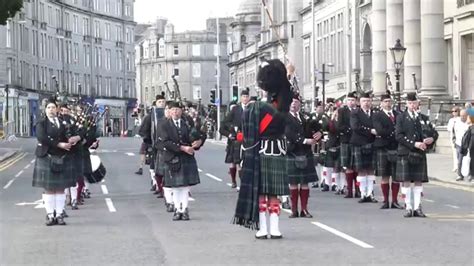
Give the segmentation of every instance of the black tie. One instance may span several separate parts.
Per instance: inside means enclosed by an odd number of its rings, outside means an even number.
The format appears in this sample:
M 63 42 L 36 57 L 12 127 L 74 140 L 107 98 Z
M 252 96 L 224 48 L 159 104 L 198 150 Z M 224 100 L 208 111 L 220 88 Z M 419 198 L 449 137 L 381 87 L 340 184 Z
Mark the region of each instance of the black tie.
M 176 127 L 179 129 L 180 128 L 180 124 L 178 119 L 175 123 L 176 123 Z

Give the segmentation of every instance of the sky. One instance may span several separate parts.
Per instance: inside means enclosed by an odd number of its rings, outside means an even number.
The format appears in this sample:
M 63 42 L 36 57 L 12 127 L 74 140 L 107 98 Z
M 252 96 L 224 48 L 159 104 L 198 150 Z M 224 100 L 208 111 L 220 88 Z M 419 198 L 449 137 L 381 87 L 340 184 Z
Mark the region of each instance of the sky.
M 200 30 L 205 29 L 205 22 L 207 18 L 217 16 L 221 17 L 230 16 L 234 16 L 237 10 L 241 0 L 135 0 L 135 11 L 134 15 L 135 19 L 138 23 L 143 23 L 152 22 L 158 17 L 163 17 L 167 18 L 169 22 L 173 23 L 176 31 L 195 30 Z

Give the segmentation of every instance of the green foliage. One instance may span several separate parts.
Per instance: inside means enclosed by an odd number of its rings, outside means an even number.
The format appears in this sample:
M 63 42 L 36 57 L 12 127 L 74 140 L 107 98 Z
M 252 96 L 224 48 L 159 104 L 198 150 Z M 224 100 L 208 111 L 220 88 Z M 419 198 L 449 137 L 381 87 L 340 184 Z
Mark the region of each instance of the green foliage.
M 6 25 L 8 18 L 14 17 L 17 12 L 22 8 L 23 4 L 23 0 L 0 0 L 0 25 Z

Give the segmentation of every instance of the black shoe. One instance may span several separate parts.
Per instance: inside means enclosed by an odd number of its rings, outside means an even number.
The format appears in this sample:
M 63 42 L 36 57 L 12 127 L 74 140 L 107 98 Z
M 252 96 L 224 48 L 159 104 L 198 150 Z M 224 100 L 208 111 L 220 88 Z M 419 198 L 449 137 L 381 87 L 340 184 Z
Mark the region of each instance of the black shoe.
M 46 226 L 51 226 L 56 224 L 56 222 L 54 218 L 53 219 L 52 215 L 46 215 L 46 223 L 45 221 Z
M 268 239 L 268 236 L 267 235 L 259 236 L 255 235 L 255 238 L 261 240 Z
M 89 190 L 90 189 L 85 189 L 84 196 L 84 198 L 90 198 L 91 196 L 90 197 L 91 193 Z
M 172 204 L 168 204 L 167 207 L 167 212 L 171 212 L 169 213 L 174 212 L 174 205 Z
M 297 209 L 296 211 L 293 211 L 291 215 L 290 214 L 289 218 L 298 218 L 299 216 Z
M 314 184 L 313 182 L 312 188 L 319 188 L 319 183 L 315 182 Z
M 75 200 L 73 200 L 71 204 L 71 209 L 74 210 L 78 210 L 79 209 L 77 205 L 77 201 Z
M 313 218 L 313 216 L 306 210 L 302 210 L 300 214 L 300 217 L 303 218 Z
M 463 181 L 464 179 L 464 177 L 460 176 L 459 175 L 456 179 L 456 181 Z
M 388 201 L 386 202 L 384 202 L 380 209 L 389 209 L 389 205 Z
M 70 217 L 69 216 L 66 212 L 64 209 L 60 216 L 64 218 Z
M 332 185 L 331 190 L 332 191 L 336 191 L 337 187 L 336 185 Z
M 236 183 L 232 183 L 231 188 L 237 188 L 237 184 Z
M 367 202 L 374 203 L 378 203 L 378 200 L 374 199 L 376 198 L 372 196 L 368 196 L 370 197 L 367 197 Z
M 286 201 L 282 203 L 282 208 L 285 209 L 291 209 L 291 207 L 288 201 Z
M 330 190 L 330 187 L 328 185 L 324 184 L 321 191 L 324 192 L 326 192 Z
M 144 169 L 140 168 L 135 172 L 135 174 L 140 175 L 142 175 L 143 174 L 143 170 Z
M 150 191 L 152 191 L 156 192 L 156 185 L 152 185 L 150 189 Z
M 174 221 L 178 221 L 182 219 L 182 216 L 183 214 L 176 211 L 175 212 L 172 219 Z
M 345 198 L 353 198 L 353 194 L 352 193 L 348 193 L 348 194 L 343 197 Z
M 354 194 L 355 198 L 360 198 L 361 196 L 360 192 L 357 192 L 356 190 L 355 196 Z
M 66 222 L 64 221 L 64 217 L 60 216 L 58 217 L 56 217 L 56 224 L 59 225 L 66 225 Z
M 277 236 L 279 235 L 271 235 L 270 238 L 273 239 L 281 239 L 284 237 L 281 235 Z
M 182 214 L 181 219 L 185 221 L 189 221 L 190 219 L 189 215 L 189 211 L 186 209 L 184 213 Z
M 164 198 L 164 196 L 162 192 L 157 192 L 159 193 L 155 193 L 157 194 L 157 198 Z
M 391 207 L 393 209 L 405 209 L 403 207 L 398 204 L 398 202 L 392 202 Z
M 404 215 L 405 218 L 408 218 L 413 217 L 413 210 L 407 210 L 405 214 Z
M 418 209 L 413 212 L 413 216 L 416 217 L 426 218 L 427 216 L 423 213 L 421 209 Z

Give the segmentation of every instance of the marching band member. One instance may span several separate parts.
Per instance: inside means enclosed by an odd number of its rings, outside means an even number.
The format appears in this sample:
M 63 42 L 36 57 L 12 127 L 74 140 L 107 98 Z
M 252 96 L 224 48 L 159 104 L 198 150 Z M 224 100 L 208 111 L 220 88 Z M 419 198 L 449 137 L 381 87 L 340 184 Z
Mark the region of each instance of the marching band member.
M 438 135 L 436 131 L 432 128 L 430 136 L 423 131 L 422 121 L 426 121 L 422 115 L 417 112 L 419 104 L 416 93 L 408 93 L 406 101 L 407 109 L 397 117 L 396 126 L 396 138 L 398 142 L 398 155 L 396 172 L 397 176 L 396 180 L 403 183 L 402 192 L 404 195 L 406 206 L 406 212 L 403 217 L 426 217 L 421 208 L 421 198 L 423 190 L 422 183 L 428 181 L 427 168 L 426 151 L 433 145 L 436 140 Z M 411 183 L 414 183 L 414 188 L 411 187 Z M 411 200 L 413 193 L 413 205 Z
M 49 226 L 56 224 L 61 225 L 66 225 L 63 215 L 66 197 L 64 191 L 66 188 L 74 186 L 78 178 L 74 175 L 73 158 L 70 151 L 74 143 L 73 139 L 69 139 L 66 135 L 66 129 L 61 120 L 57 118 L 58 107 L 53 98 L 49 99 L 45 107 L 45 111 L 46 115 L 39 120 L 36 127 L 37 138 L 38 142 L 35 153 L 36 157 L 32 183 L 33 187 L 40 187 L 44 189 L 43 199 L 46 211 L 46 225 Z
M 232 184 L 232 188 L 237 188 L 236 174 L 240 172 L 241 152 L 241 144 L 236 138 L 237 134 L 242 131 L 242 114 L 246 107 L 250 99 L 248 90 L 242 90 L 241 95 L 241 102 L 232 109 L 223 120 L 221 128 L 219 129 L 220 135 L 228 137 L 227 142 L 225 162 L 226 163 L 230 164 L 229 171 L 231 178 Z
M 381 103 L 382 111 L 374 113 L 372 117 L 374 129 L 377 133 L 374 143 L 376 158 L 376 175 L 382 177 L 381 188 L 384 199 L 381 209 L 386 209 L 390 208 L 395 209 L 404 209 L 398 203 L 398 194 L 401 184 L 395 181 L 396 177 L 397 151 L 398 143 L 395 137 L 395 130 L 396 118 L 398 117 L 399 113 L 392 108 L 392 100 L 390 94 L 385 94 L 381 96 Z M 389 195 L 390 187 L 392 192 L 392 204 L 389 203 Z M 390 182 L 390 177 L 392 177 L 392 182 Z
M 276 59 L 262 63 L 257 76 L 258 87 L 268 93 L 268 103 L 258 101 L 249 105 L 243 116 L 243 138 L 243 163 L 240 190 L 233 223 L 252 229 L 259 229 L 255 235 L 256 239 L 266 239 L 269 232 L 271 238 L 276 239 L 283 238 L 279 228 L 280 202 L 277 196 L 288 195 L 289 191 L 286 161 L 285 125 L 292 98 L 291 85 L 288 81 L 285 66 L 281 61 Z M 267 220 L 267 210 L 269 214 L 270 226 L 268 231 Z
M 309 195 L 309 191 L 308 182 L 316 182 L 318 178 L 316 173 L 313 155 L 311 150 L 311 146 L 321 139 L 322 134 L 319 131 L 310 137 L 305 131 L 307 125 L 307 121 L 300 112 L 301 106 L 301 102 L 299 95 L 295 94 L 292 102 L 290 106 L 290 115 L 285 130 L 285 135 L 287 139 L 288 151 L 288 156 L 287 165 L 290 188 L 291 209 L 292 213 L 289 218 L 303 217 L 310 218 L 314 217 L 308 212 L 307 206 Z M 301 206 L 301 213 L 298 213 L 298 197 L 300 198 Z
M 360 196 L 356 180 L 357 173 L 353 170 L 353 153 L 352 144 L 350 143 L 352 131 L 350 120 L 351 112 L 356 109 L 357 105 L 357 99 L 356 92 L 349 92 L 346 98 L 346 105 L 338 109 L 338 119 L 336 124 L 340 139 L 340 163 L 345 172 L 347 184 L 347 194 L 344 198 L 353 198 L 353 184 L 356 184 L 355 190 L 356 192 L 355 196 L 356 198 Z
M 328 125 L 328 138 L 326 144 L 327 155 L 326 156 L 326 162 L 325 166 L 332 169 L 332 181 L 336 186 L 336 195 L 344 195 L 344 189 L 346 185 L 346 179 L 345 174 L 342 170 L 339 158 L 340 154 L 340 140 L 338 132 L 336 126 L 338 118 L 338 111 L 337 107 L 333 107 L 335 108 Z
M 195 151 L 199 149 L 203 143 L 204 135 L 199 139 L 192 140 L 192 129 L 186 121 L 182 118 L 183 112 L 180 103 L 175 102 L 171 104 L 170 112 L 171 118 L 162 125 L 159 135 L 162 140 L 165 151 L 163 155 L 163 159 L 165 163 L 165 181 L 166 185 L 172 188 L 173 200 L 175 211 L 173 218 L 174 221 L 190 219 L 188 210 L 189 194 L 189 187 L 200 183 L 199 173 L 194 155 Z
M 158 157 L 157 165 L 157 169 L 158 173 L 162 173 L 166 176 L 165 168 L 164 155 L 165 149 L 162 138 L 160 132 L 163 132 L 163 127 L 171 117 L 170 112 L 171 106 L 173 102 L 171 101 L 166 102 L 164 116 L 165 114 L 165 119 L 161 120 L 158 124 L 158 131 L 157 129 L 159 144 L 158 149 L 158 153 L 161 153 Z M 164 177 L 163 184 L 163 189 L 164 195 L 165 205 L 167 212 L 174 212 L 175 209 L 173 201 L 173 196 L 172 189 L 167 183 Z
M 352 133 L 350 142 L 353 146 L 354 169 L 358 172 L 357 180 L 360 186 L 361 198 L 358 203 L 371 202 L 376 203 L 377 201 L 373 196 L 373 190 L 375 178 L 373 168 L 374 170 L 373 161 L 373 142 L 377 133 L 373 126 L 372 118 L 373 113 L 372 106 L 372 101 L 370 93 L 363 93 L 360 98 L 360 108 L 353 110 L 350 117 L 350 124 L 352 129 Z

